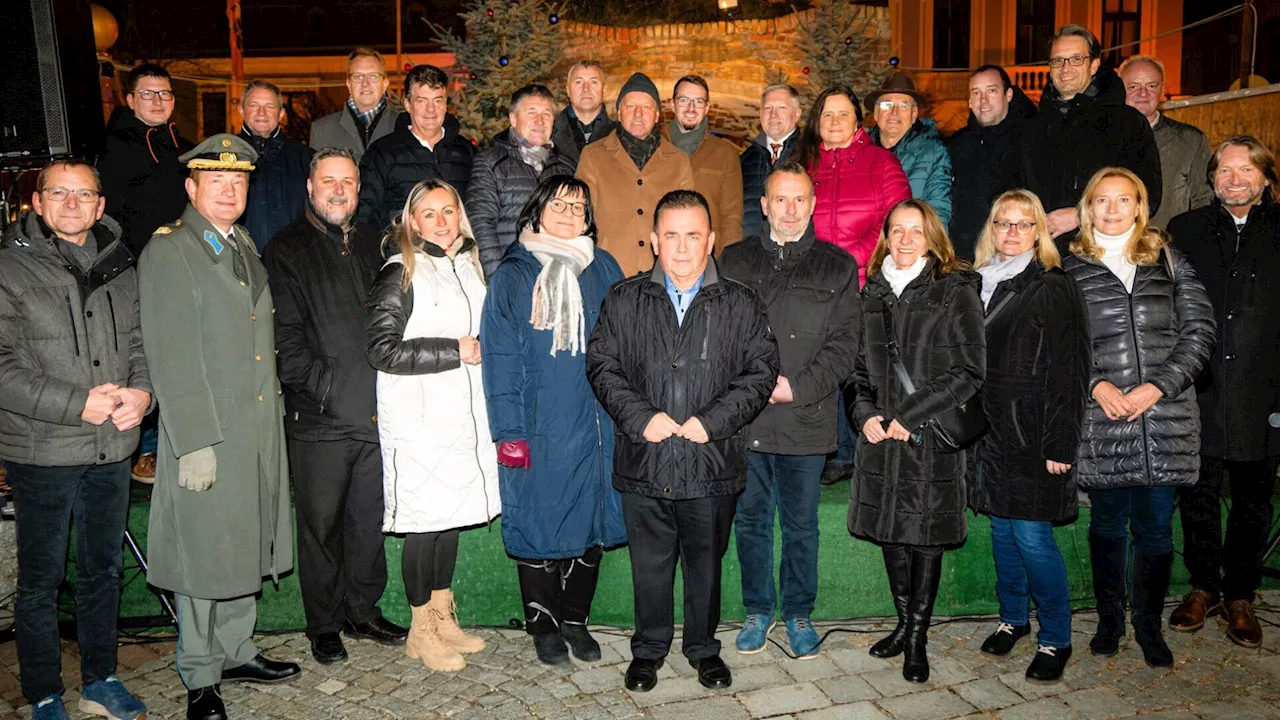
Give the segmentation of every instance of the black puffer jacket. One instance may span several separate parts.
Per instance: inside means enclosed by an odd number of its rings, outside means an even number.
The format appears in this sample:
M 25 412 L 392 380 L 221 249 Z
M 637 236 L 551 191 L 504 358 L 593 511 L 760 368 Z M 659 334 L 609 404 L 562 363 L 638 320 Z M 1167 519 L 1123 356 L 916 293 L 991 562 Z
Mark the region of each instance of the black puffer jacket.
M 317 216 L 308 208 L 303 216 L 281 230 L 263 252 L 276 310 L 274 314 L 278 375 L 284 389 L 286 433 L 292 438 L 309 442 L 348 439 L 377 443 L 375 373 L 365 357 L 364 331 L 370 287 L 382 263 L 377 233 L 361 225 L 346 233 Z
M 1207 365 L 1217 337 L 1212 305 L 1190 261 L 1179 250 L 1171 250 L 1175 278 L 1171 278 L 1164 255 L 1156 264 L 1138 266 L 1131 292 L 1127 292 L 1119 278 L 1100 262 L 1074 255 L 1065 258 L 1064 268 L 1075 280 L 1086 301 L 1093 360 L 1088 399 L 1077 464 L 1077 483 L 1086 490 L 1195 484 L 1199 476 L 1200 420 L 1193 383 Z M 1161 391 L 1164 397 L 1134 422 L 1110 420 L 1092 395 L 1093 388 L 1105 379 L 1125 393 L 1149 381 Z
M 981 397 L 989 428 L 977 447 L 977 465 L 970 489 L 970 505 L 977 512 L 1003 518 L 1051 522 L 1070 521 L 1077 513 L 1077 496 L 1074 472 L 1058 475 L 1048 473 L 1045 460 L 1075 465 L 1091 366 L 1084 300 L 1073 280 L 1059 267 L 1048 271 L 1036 259 L 1022 273 L 999 284 L 986 309 L 987 369 Z
M 760 200 L 764 196 L 767 177 L 776 163 L 771 162 L 772 154 L 769 148 L 767 136 L 763 132 L 756 136 L 749 146 L 741 153 L 740 160 L 743 183 L 743 238 L 750 238 L 769 230 L 761 208 Z M 798 128 L 783 143 L 779 156 L 778 162 L 785 161 L 794 150 L 800 134 Z
M 570 116 L 570 107 L 558 114 L 553 124 L 552 139 L 554 145 L 572 166 L 575 170 L 583 147 L 591 143 L 604 139 L 617 127 L 617 123 L 609 118 L 605 108 L 601 107 L 600 111 L 590 125 L 591 129 L 591 137 L 589 141 L 583 134 L 575 119 Z
M 1280 411 L 1280 282 L 1276 282 L 1276 271 L 1280 266 L 1280 204 L 1269 201 L 1251 208 L 1246 225 L 1238 230 L 1228 211 L 1216 200 L 1209 206 L 1178 215 L 1167 228 L 1179 250 L 1191 261 L 1212 302 L 1219 335 L 1211 361 L 1196 383 L 1202 426 L 1202 454 L 1234 461 L 1253 461 L 1280 454 L 1280 429 L 1269 422 L 1269 416 Z
M 443 126 L 444 135 L 432 150 L 427 149 L 411 131 L 408 124 L 398 123 L 394 132 L 377 140 L 368 148 L 361 161 L 361 184 L 358 215 L 360 221 L 380 230 L 388 226 L 394 217 L 398 217 L 411 190 L 420 181 L 440 178 L 457 189 L 465 204 L 475 149 L 473 143 L 460 135 L 458 121 L 449 114 Z
M 491 147 L 478 155 L 472 166 L 466 204 L 466 211 L 479 247 L 480 259 L 486 277 L 490 277 L 501 261 L 508 247 L 517 239 L 518 231 L 517 224 L 522 208 L 542 180 L 557 175 L 573 175 L 574 165 L 556 149 L 552 151 L 540 173 L 522 159 L 511 130 L 495 137 Z
M 122 241 L 138 257 L 156 229 L 179 218 L 184 211 L 188 201 L 184 183 L 189 172 L 177 157 L 194 147 L 192 143 L 181 135 L 175 122 L 155 127 L 148 126 L 137 118 L 132 111 L 124 110 L 115 116 L 97 165 L 102 181 L 102 193 L 106 201 L 106 214 L 118 221 L 123 231 Z
M 918 277 L 905 287 L 901 298 L 896 297 L 881 272 L 869 276 L 863 290 L 862 341 L 855 367 L 854 382 L 855 400 L 851 416 L 858 432 L 874 416 L 883 416 L 885 428 L 893 419 L 925 439 L 920 446 L 889 439 L 873 444 L 860 434 L 855 459 L 856 475 L 852 485 L 848 524 L 851 534 L 877 542 L 919 545 L 954 545 L 967 537 L 965 476 L 970 450 L 953 453 L 936 452 L 931 429 L 923 427 L 930 420 L 973 399 L 983 385 L 986 357 L 979 275 L 958 269 L 937 280 L 931 276 L 937 260 L 929 259 Z M 917 389 L 908 396 L 896 375 L 888 353 L 884 313 L 890 312 L 903 362 Z
M 777 339 L 781 365 L 780 374 L 788 379 L 794 398 L 792 403 L 767 405 L 749 427 L 749 447 L 751 451 L 787 455 L 823 455 L 836 450 L 836 415 L 839 410 L 838 389 L 852 373 L 860 336 L 860 304 L 857 262 L 846 252 L 833 244 L 817 241 L 811 227 L 799 240 L 780 246 L 770 238 L 767 225 L 763 234 L 725 248 L 719 264 L 724 276 L 736 280 L 754 289 L 767 306 L 770 327 Z
M 748 286 L 720 276 L 713 260 L 707 265 L 702 284 L 680 325 L 665 286 L 666 279 L 660 266 L 614 285 L 607 296 L 588 344 L 587 374 L 595 394 L 616 424 L 613 485 L 616 490 L 662 499 L 677 500 L 738 494 L 746 487 L 747 426 L 765 406 L 776 383 L 779 365 L 778 350 L 763 303 Z M 664 412 L 679 424 L 697 415 L 711 441 L 699 445 L 676 436 L 652 445 L 643 436 L 647 424 L 657 412 Z

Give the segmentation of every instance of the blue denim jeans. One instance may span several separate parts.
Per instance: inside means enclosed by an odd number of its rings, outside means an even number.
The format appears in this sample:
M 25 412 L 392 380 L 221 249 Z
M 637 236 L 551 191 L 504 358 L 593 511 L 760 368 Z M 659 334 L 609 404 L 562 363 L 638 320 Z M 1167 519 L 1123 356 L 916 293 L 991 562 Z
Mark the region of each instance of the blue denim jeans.
M 821 476 L 826 456 L 790 456 L 751 452 L 748 456 L 748 477 L 746 489 L 739 499 L 734 527 L 742 579 L 743 601 L 747 613 L 772 616 L 777 604 L 773 565 L 773 547 L 775 510 L 780 519 L 783 546 L 781 556 L 780 581 L 782 593 L 781 611 L 784 619 L 810 616 L 816 602 L 818 570 L 818 506 Z
M 992 531 L 992 546 L 997 578 L 996 589 L 999 600 L 1001 622 L 1017 626 L 1029 624 L 1030 601 L 1034 599 L 1039 622 L 1038 643 L 1057 648 L 1071 646 L 1071 619 L 1070 596 L 1066 566 L 1054 537 L 1051 523 L 992 517 L 990 519 Z
M 153 454 L 157 452 L 158 442 L 158 409 L 145 416 L 140 424 L 141 436 L 139 451 L 140 454 Z
M 123 540 L 129 499 L 130 465 L 128 460 L 104 465 L 61 467 L 45 467 L 8 463 L 8 483 L 13 487 L 16 514 L 18 573 L 15 619 L 22 692 L 31 703 L 63 691 L 56 597 L 65 574 L 69 534 L 74 522 L 77 579 L 75 595 L 81 675 L 84 686 L 115 674 L 117 659 L 117 625 Z
M 1176 489 L 1172 487 L 1131 487 L 1090 491 L 1091 505 L 1090 534 L 1104 539 L 1125 540 L 1132 534 L 1132 547 L 1134 554 L 1147 555 L 1161 555 L 1173 552 L 1171 526 Z

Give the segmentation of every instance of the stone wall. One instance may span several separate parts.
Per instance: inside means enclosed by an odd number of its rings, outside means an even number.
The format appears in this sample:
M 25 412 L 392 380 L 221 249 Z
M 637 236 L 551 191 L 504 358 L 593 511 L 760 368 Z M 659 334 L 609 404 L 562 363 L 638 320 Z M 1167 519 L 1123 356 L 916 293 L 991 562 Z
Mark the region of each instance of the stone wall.
M 566 22 L 563 30 L 564 46 L 563 72 L 576 61 L 589 59 L 599 61 L 605 70 L 606 98 L 611 114 L 617 90 L 633 72 L 645 72 L 655 81 L 666 106 L 675 82 L 681 75 L 696 74 L 706 78 L 711 89 L 711 130 L 742 142 L 758 132 L 759 98 L 763 88 L 783 74 L 790 83 L 802 88 L 808 80 L 801 70 L 806 63 L 796 45 L 801 20 L 812 18 L 812 10 L 767 20 L 742 20 L 695 24 L 674 24 L 627 28 Z M 890 32 L 887 8 L 861 7 L 858 11 L 869 19 L 866 34 L 878 42 L 878 54 L 888 61 Z M 670 118 L 670 107 L 664 107 L 665 117 Z

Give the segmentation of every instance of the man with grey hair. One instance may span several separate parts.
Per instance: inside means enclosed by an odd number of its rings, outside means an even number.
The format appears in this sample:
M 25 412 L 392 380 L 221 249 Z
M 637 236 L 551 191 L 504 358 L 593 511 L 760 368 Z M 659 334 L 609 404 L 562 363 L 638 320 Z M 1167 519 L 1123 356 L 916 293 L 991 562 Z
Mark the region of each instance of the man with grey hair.
M 364 328 L 368 291 L 381 265 L 377 231 L 354 223 L 360 190 L 359 171 L 351 150 L 325 147 L 314 156 L 305 185 L 309 196 L 303 215 L 279 232 L 263 256 L 273 294 L 278 377 L 284 390 L 285 418 L 296 515 L 299 573 L 307 633 L 315 660 L 323 664 L 339 663 L 348 657 L 338 632 L 386 644 L 403 644 L 408 631 L 385 620 L 376 605 L 386 587 L 387 571 L 381 523 L 383 515 L 382 468 L 376 417 L 376 374 L 364 357 Z
M 592 142 L 604 139 L 616 126 L 616 122 L 610 120 L 604 107 L 604 78 L 602 66 L 594 60 L 584 60 L 574 64 L 568 72 L 566 84 L 570 104 L 555 119 L 552 135 L 553 141 L 570 163 L 576 167 L 582 148 Z
M 542 180 L 557 175 L 572 175 L 576 164 L 568 159 L 552 139 L 552 128 L 556 113 L 554 96 L 547 87 L 532 83 L 512 93 L 509 109 L 510 130 L 495 137 L 490 148 L 478 154 L 472 166 L 467 210 L 486 277 L 491 276 L 522 228 L 516 226 L 525 203 Z
M 1208 205 L 1214 196 L 1206 174 L 1210 153 L 1207 136 L 1200 129 L 1162 115 L 1157 108 L 1165 96 L 1165 73 L 1162 61 L 1147 55 L 1134 55 L 1125 60 L 1117 71 L 1124 85 L 1127 105 L 1141 112 L 1151 125 L 1159 153 L 1162 182 L 1162 198 L 1158 212 L 1153 212 L 1150 221 L 1153 226 L 1164 229 L 1172 218 L 1182 213 Z
M 743 180 L 743 237 L 749 238 L 757 236 L 765 226 L 760 200 L 765 194 L 766 179 L 772 169 L 788 157 L 795 148 L 798 138 L 797 128 L 801 115 L 800 93 L 793 86 L 785 84 L 774 84 L 765 88 L 761 96 L 760 123 L 762 131 L 741 154 L 740 163 Z
M 281 124 L 286 116 L 283 95 L 277 86 L 265 80 L 255 80 L 246 86 L 238 106 L 243 122 L 240 134 L 259 153 L 255 171 L 251 173 L 246 210 L 241 221 L 254 240 L 259 254 L 278 231 L 302 214 L 306 200 L 305 184 L 314 150 L 281 134 Z

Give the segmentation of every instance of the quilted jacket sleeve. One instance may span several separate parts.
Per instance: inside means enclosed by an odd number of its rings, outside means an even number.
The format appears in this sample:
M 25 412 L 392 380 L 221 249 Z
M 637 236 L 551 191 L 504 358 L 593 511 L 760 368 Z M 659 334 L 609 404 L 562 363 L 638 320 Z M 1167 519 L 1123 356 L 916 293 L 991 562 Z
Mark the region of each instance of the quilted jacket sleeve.
M 382 206 L 385 195 L 385 180 L 388 162 L 385 154 L 377 147 L 370 147 L 363 157 L 360 166 L 360 178 L 361 182 L 357 215 L 359 222 L 381 229 L 387 226 L 389 219 Z
M 528 311 L 518 312 L 514 301 L 519 292 L 530 292 L 520 280 L 520 274 L 515 266 L 510 264 L 498 270 L 491 279 L 486 295 L 481 323 L 480 339 L 483 361 L 481 365 L 491 435 L 494 442 L 525 439 L 529 436 L 525 424 L 524 392 L 526 378 L 524 358 L 532 327 L 528 319 Z
M 500 210 L 499 188 L 494 165 L 488 153 L 477 158 L 472 164 L 466 208 L 467 216 L 471 224 L 478 247 L 481 262 L 486 278 L 492 276 L 502 258 L 505 247 L 498 233 L 498 221 Z
M 944 321 L 944 341 L 950 346 L 951 364 L 946 370 L 924 383 L 902 401 L 896 412 L 896 417 L 903 426 L 911 430 L 919 428 L 932 419 L 967 402 L 975 397 L 985 379 L 986 357 L 984 316 L 983 307 L 974 281 L 960 277 L 948 278 L 943 281 L 961 283 L 951 302 L 945 306 L 948 317 Z M 976 274 L 966 273 L 976 278 Z
M 0 283 L 0 410 L 46 422 L 76 427 L 82 424 L 81 415 L 87 401 L 90 388 L 81 387 L 53 376 L 34 366 L 18 348 L 24 334 L 23 325 L 24 307 L 5 283 Z
M 1206 367 L 1213 352 L 1216 340 L 1216 327 L 1213 308 L 1203 284 L 1199 279 L 1190 260 L 1179 251 L 1168 248 L 1164 251 L 1172 254 L 1175 275 L 1173 289 L 1179 339 L 1165 360 L 1146 379 L 1159 389 L 1165 398 L 1177 397 L 1187 390 Z
M 923 199 L 938 213 L 944 226 L 949 226 L 952 213 L 952 191 L 953 171 L 950 153 L 940 141 L 935 146 L 935 156 L 930 164 L 925 182 L 925 187 Z
M 366 355 L 370 364 L 377 370 L 391 374 L 404 375 L 429 374 L 447 371 L 461 367 L 459 343 L 456 338 L 422 338 L 404 339 L 404 332 L 413 307 L 412 290 L 402 291 L 400 287 L 404 266 L 398 263 L 391 263 L 381 270 L 371 289 L 366 330 Z

